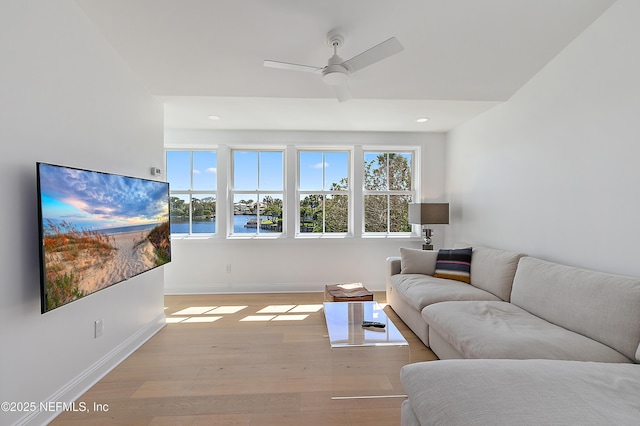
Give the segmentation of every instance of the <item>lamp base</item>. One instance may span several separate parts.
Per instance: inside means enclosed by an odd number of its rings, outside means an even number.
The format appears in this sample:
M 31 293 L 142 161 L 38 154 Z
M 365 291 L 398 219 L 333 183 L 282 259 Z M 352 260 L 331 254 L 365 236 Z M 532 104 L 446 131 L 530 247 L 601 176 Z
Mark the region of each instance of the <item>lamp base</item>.
M 422 245 L 422 249 L 425 250 L 433 250 L 432 239 L 433 234 L 433 230 L 429 228 L 423 228 L 423 234 L 424 244 Z

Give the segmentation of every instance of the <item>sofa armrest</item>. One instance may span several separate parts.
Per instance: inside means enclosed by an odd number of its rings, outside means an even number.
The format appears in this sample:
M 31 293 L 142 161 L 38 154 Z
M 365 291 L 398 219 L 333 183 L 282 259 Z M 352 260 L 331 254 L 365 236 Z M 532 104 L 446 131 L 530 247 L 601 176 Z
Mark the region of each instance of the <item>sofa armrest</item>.
M 400 274 L 401 272 L 401 257 L 397 256 L 393 256 L 395 257 L 388 257 L 386 260 L 386 275 L 387 277 L 391 277 L 393 275 Z
M 392 257 L 388 257 L 386 260 L 386 276 L 385 283 L 386 291 L 387 303 L 391 303 L 392 295 L 391 277 L 401 273 L 401 257 L 397 256 Z

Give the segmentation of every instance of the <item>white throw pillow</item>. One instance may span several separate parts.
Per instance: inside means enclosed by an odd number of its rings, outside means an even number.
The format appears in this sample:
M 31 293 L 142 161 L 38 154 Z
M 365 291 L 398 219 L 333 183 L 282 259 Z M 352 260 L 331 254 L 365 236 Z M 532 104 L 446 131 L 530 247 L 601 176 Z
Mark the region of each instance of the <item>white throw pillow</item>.
M 419 274 L 432 275 L 435 273 L 438 251 L 406 248 L 400 248 L 401 264 L 401 274 Z

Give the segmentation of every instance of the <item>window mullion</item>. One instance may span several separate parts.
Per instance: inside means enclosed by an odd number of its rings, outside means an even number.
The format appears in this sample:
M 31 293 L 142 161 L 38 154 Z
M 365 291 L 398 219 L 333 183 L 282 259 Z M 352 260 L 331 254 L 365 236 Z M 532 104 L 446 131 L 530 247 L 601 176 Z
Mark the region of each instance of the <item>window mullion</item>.
M 189 190 L 192 191 L 194 186 L 193 180 L 194 168 L 194 158 L 193 151 L 191 151 L 190 154 L 190 175 Z
M 190 153 L 190 172 L 189 195 L 189 235 L 193 234 L 193 185 L 194 163 L 194 159 L 193 150 Z
M 390 164 L 390 155 L 389 153 L 385 153 L 385 163 L 386 172 L 385 170 L 386 180 L 386 189 L 388 190 L 392 189 L 390 187 L 390 181 L 391 183 L 390 176 L 391 171 Z
M 261 186 L 260 177 L 261 179 L 261 151 L 257 151 L 257 177 L 256 200 L 256 234 L 260 234 L 261 226 L 261 216 L 260 212 L 261 196 L 260 190 Z
M 362 237 L 364 230 L 364 225 L 365 211 L 364 207 L 365 203 L 364 184 L 364 151 L 362 145 L 355 145 L 353 152 L 353 168 L 351 172 L 352 184 L 351 188 L 352 194 L 350 202 L 353 207 L 352 220 L 353 220 L 352 227 L 354 237 L 358 238 Z
M 326 200 L 327 196 L 326 191 L 323 191 L 322 200 L 322 234 L 326 234 Z

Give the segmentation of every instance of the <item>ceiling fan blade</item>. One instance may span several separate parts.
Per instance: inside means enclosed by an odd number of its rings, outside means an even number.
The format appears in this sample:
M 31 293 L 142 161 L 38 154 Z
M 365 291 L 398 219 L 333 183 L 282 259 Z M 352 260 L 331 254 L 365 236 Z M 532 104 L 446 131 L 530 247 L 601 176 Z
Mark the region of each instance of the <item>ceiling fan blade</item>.
M 405 49 L 395 37 L 392 37 L 387 40 L 371 48 L 348 60 L 342 64 L 345 65 L 349 68 L 350 72 L 354 72 L 400 52 Z
M 334 92 L 339 102 L 344 102 L 349 100 L 352 99 L 352 96 L 348 85 L 345 81 L 344 83 L 337 85 L 332 86 L 334 90 Z
M 322 71 L 323 67 L 319 67 L 289 63 L 269 60 L 264 60 L 264 66 L 266 67 L 289 70 L 306 72 L 319 73 Z

